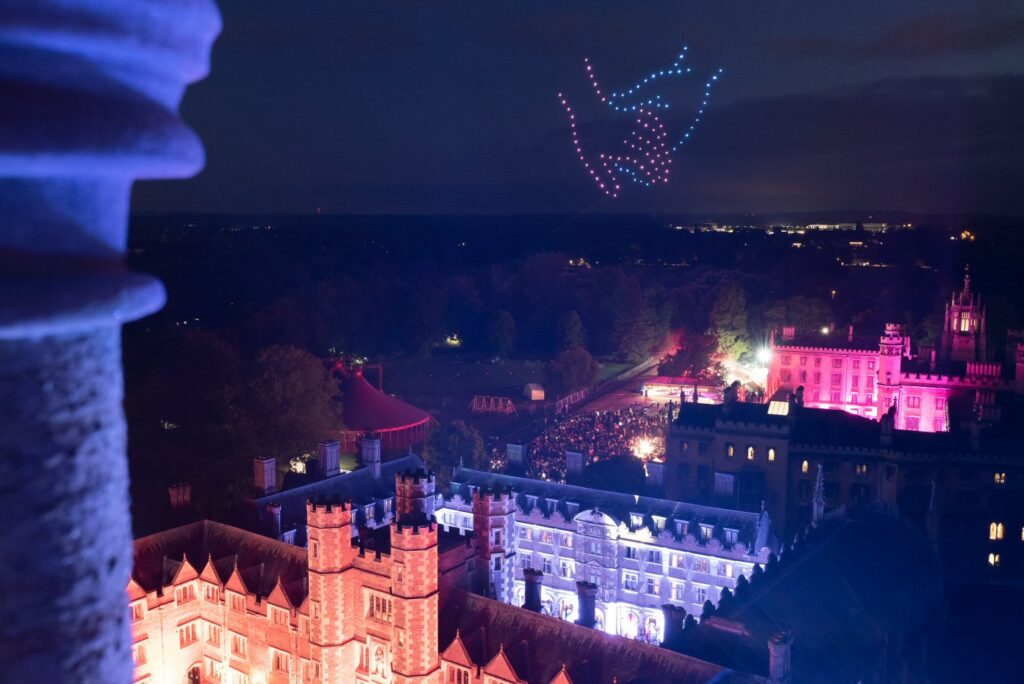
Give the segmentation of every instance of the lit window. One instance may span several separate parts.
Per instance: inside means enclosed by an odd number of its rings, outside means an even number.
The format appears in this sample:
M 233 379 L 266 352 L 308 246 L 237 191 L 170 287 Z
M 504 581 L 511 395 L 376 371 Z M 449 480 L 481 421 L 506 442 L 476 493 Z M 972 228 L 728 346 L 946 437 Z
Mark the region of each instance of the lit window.
M 658 596 L 660 593 L 660 583 L 659 579 L 652 577 L 648 577 L 646 583 L 645 593 L 652 596 Z
M 753 446 L 748 446 L 747 449 L 747 460 L 750 461 L 754 460 L 755 452 L 755 450 Z
M 710 525 L 705 525 L 700 525 L 701 529 L 701 537 L 703 541 L 707 541 L 711 539 L 712 535 L 713 527 Z
M 809 471 L 809 463 L 807 460 L 803 460 L 801 466 L 801 472 L 806 475 Z
M 574 578 L 574 562 L 563 559 L 559 563 L 559 573 L 562 578 L 570 579 Z
M 287 653 L 273 649 L 273 662 L 272 660 L 273 670 L 276 672 L 289 673 L 289 657 Z
M 289 626 L 289 611 L 271 606 L 270 609 L 272 621 L 274 625 L 285 627 Z
M 367 594 L 367 617 L 375 619 L 384 622 L 392 622 L 392 601 L 382 594 L 372 593 Z
M 179 646 L 183 648 L 192 644 L 198 641 L 197 621 L 194 621 L 178 629 L 179 639 Z
M 176 599 L 176 603 L 180 605 L 191 601 L 196 598 L 194 584 L 189 584 L 177 589 L 175 593 Z
M 868 473 L 868 464 L 862 463 L 856 463 L 855 466 L 855 474 L 859 476 L 866 476 Z
M 989 553 L 988 558 L 988 562 L 989 566 L 994 567 L 999 567 L 1001 562 L 1000 553 Z
M 769 448 L 768 453 L 768 461 L 770 462 L 774 462 L 776 457 L 776 452 L 774 448 Z
M 994 484 L 1000 485 L 1004 485 L 1006 481 L 1006 472 L 995 472 L 994 475 Z
M 139 643 L 132 647 L 134 665 L 137 667 L 146 663 L 146 657 L 145 644 Z
M 1004 537 L 1004 524 L 1001 522 L 991 522 L 989 530 L 989 539 L 994 541 L 997 540 L 1002 540 Z
M 145 605 L 143 601 L 134 602 L 130 607 L 131 622 L 138 622 L 145 618 Z
M 710 573 L 710 560 L 707 558 L 694 558 L 692 564 L 693 571 L 699 573 Z
M 239 634 L 231 633 L 231 653 L 236 656 L 243 657 L 243 658 L 247 657 L 247 650 L 248 642 L 247 638 Z
M 731 578 L 733 575 L 733 567 L 731 564 L 723 562 L 719 562 L 718 567 L 718 575 Z
M 733 444 L 731 443 L 727 443 L 726 446 L 726 456 L 729 457 L 733 457 L 735 452 L 735 448 Z

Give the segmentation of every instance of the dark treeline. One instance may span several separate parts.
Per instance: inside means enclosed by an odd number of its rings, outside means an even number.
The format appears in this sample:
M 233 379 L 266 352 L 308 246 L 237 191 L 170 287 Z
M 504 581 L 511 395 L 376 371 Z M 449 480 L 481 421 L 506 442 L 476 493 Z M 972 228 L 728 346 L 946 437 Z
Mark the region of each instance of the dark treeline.
M 546 381 L 558 393 L 592 382 L 596 368 L 589 356 L 635 362 L 689 335 L 694 358 L 706 358 L 707 337 L 737 356 L 764 343 L 771 328 L 791 324 L 803 329 L 854 323 L 862 334 L 878 334 L 886 321 L 907 323 L 915 342 L 929 344 L 937 338 L 944 300 L 961 284 L 964 264 L 971 263 L 972 283 L 988 304 L 990 349 L 1001 351 L 1006 328 L 1018 325 L 1024 289 L 1008 285 L 1024 254 L 1021 239 L 1005 231 L 976 231 L 976 240 L 951 239 L 948 230 L 922 229 L 871 236 L 860 231 L 801 235 L 752 231 L 717 233 L 669 229 L 664 221 L 632 217 L 556 218 L 322 218 L 260 219 L 150 217 L 135 220 L 130 267 L 160 276 L 169 291 L 165 310 L 125 328 L 126 404 L 136 502 L 166 501 L 154 492 L 179 479 L 191 479 L 201 510 L 214 516 L 229 498 L 222 493 L 246 488 L 254 455 L 294 455 L 339 424 L 338 397 L 319 359 L 341 352 L 376 360 L 434 353 L 549 360 Z M 458 350 L 443 346 L 449 334 L 462 340 Z M 675 360 L 682 371 L 694 360 L 684 355 Z M 161 517 L 136 510 L 137 520 Z

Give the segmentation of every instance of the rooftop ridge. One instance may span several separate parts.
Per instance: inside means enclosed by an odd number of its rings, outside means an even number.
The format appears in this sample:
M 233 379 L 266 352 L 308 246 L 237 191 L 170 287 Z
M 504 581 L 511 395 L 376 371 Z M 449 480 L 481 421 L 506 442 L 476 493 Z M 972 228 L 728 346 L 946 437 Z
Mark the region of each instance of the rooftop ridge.
M 332 483 L 356 477 L 366 477 L 365 473 L 370 472 L 365 468 L 360 468 L 349 472 L 318 480 L 285 490 L 253 499 L 257 503 L 262 504 L 279 501 L 284 497 L 293 497 L 316 490 L 318 488 L 326 486 L 325 483 Z M 388 474 L 393 478 L 396 470 L 425 467 L 417 454 L 407 454 L 395 459 L 381 463 L 381 478 Z M 410 461 L 413 465 L 409 465 Z
M 462 484 L 474 484 L 454 481 L 460 473 L 466 473 L 536 484 L 543 487 L 554 487 L 569 493 L 585 494 L 589 492 L 597 492 L 606 496 L 621 497 L 624 503 L 632 509 L 637 508 L 641 502 L 647 502 L 677 509 L 681 507 L 695 510 L 700 513 L 712 513 L 725 514 L 744 517 L 755 521 L 760 517 L 760 512 L 748 511 L 703 505 L 681 501 L 644 496 L 639 496 L 607 490 L 564 483 L 557 483 L 530 478 L 459 467 L 453 476 L 453 483 Z M 525 493 L 523 489 L 512 487 L 519 493 Z

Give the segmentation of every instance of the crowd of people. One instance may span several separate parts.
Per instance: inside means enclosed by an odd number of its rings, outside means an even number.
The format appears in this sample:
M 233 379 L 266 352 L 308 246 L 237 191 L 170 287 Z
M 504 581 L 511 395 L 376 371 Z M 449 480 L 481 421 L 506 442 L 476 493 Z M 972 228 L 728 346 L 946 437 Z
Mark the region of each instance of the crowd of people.
M 580 452 L 586 464 L 623 456 L 636 456 L 644 458 L 660 458 L 668 419 L 667 408 L 637 404 L 628 408 L 613 410 L 582 411 L 548 420 L 540 434 L 530 441 L 527 448 L 527 476 L 561 482 L 566 479 L 566 465 L 565 452 Z

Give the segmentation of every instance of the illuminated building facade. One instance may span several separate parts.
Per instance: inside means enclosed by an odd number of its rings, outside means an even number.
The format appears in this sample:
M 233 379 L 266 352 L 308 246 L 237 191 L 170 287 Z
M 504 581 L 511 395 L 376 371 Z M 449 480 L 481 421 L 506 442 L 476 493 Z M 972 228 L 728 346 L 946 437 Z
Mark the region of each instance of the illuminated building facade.
M 395 520 L 389 526 L 353 532 L 353 506 L 348 503 L 307 503 L 307 549 L 215 522 L 200 521 L 135 541 L 135 570 L 127 588 L 135 665 L 135 681 L 164 684 L 212 682 L 228 684 L 459 684 L 576 683 L 632 681 L 642 674 L 663 681 L 709 682 L 722 674 L 723 667 L 510 606 L 458 589 L 496 582 L 505 563 L 489 566 L 471 562 L 479 555 L 476 542 L 482 535 L 490 558 L 502 558 L 514 541 L 500 533 L 507 521 L 501 497 L 475 497 L 474 515 L 491 519 L 477 526 L 488 533 L 474 536 L 442 532 L 429 518 L 435 502 L 433 473 L 411 471 L 395 475 Z M 555 642 L 524 649 L 525 640 L 542 632 L 559 636 Z M 764 682 L 760 676 L 745 676 L 734 681 Z M 489 638 L 481 643 L 479 630 L 489 629 Z
M 816 514 L 840 511 L 899 516 L 929 536 L 946 563 L 948 576 L 973 581 L 1024 582 L 1024 470 L 1020 465 L 1018 420 L 986 428 L 975 421 L 969 430 L 932 434 L 898 429 L 891 411 L 877 421 L 842 411 L 804 407 L 796 400 L 763 404 L 737 402 L 715 405 L 684 403 L 675 408 L 666 439 L 665 488 L 668 496 L 708 505 L 767 511 L 780 538 L 790 539 L 814 520 Z
M 989 421 L 998 420 L 1000 397 L 1022 386 L 1024 378 L 1024 356 L 1011 358 L 1013 376 L 1005 378 L 1002 364 L 987 361 L 985 340 L 985 310 L 980 297 L 971 291 L 969 274 L 960 292 L 954 293 L 946 307 L 940 347 L 927 360 L 912 356 L 911 339 L 900 325 L 888 324 L 879 339 L 855 336 L 851 325 L 848 335 L 842 336 L 828 330 L 798 335 L 791 326 L 772 338 L 767 396 L 792 393 L 803 386 L 803 402 L 807 407 L 840 409 L 852 414 L 878 419 L 895 405 L 897 428 L 921 432 L 947 432 L 958 415 L 950 413 L 951 405 L 962 404 L 965 411 Z
M 771 526 L 768 514 L 708 507 L 460 468 L 455 474 L 450 498 L 439 498 L 435 517 L 441 526 L 481 536 L 480 526 L 489 522 L 478 511 L 482 497 L 500 504 L 504 537 L 513 532 L 512 545 L 507 545 L 500 590 L 491 592 L 497 599 L 519 605 L 526 603 L 530 570 L 541 570 L 540 602 L 542 611 L 569 621 L 579 620 L 581 609 L 577 582 L 584 581 L 596 586 L 594 613 L 597 630 L 656 643 L 664 639 L 663 605 L 675 605 L 699 617 L 706 600 L 716 605 L 723 589 L 735 590 L 739 575 L 751 576 L 754 566 L 768 561 Z M 514 558 L 507 557 L 508 550 L 514 550 Z

